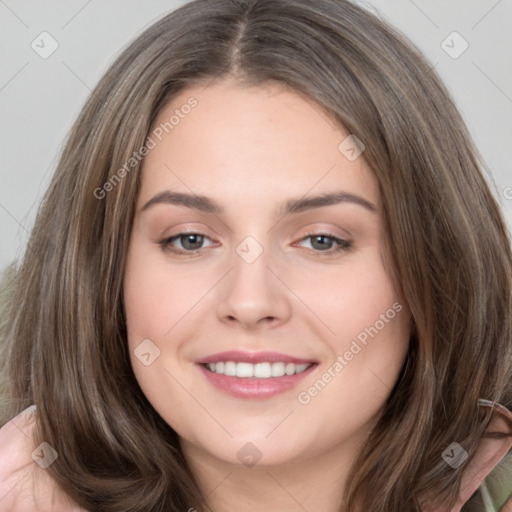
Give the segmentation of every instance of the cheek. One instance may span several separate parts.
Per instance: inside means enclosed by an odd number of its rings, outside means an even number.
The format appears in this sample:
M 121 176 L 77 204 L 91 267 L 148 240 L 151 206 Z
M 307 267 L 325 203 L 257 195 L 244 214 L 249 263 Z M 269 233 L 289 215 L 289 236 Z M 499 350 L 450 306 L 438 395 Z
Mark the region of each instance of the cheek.
M 146 397 L 157 411 L 165 410 L 172 404 L 173 409 L 185 410 L 190 407 L 190 397 L 172 377 L 177 371 L 182 372 L 179 362 L 180 348 L 188 338 L 190 325 L 197 325 L 195 317 L 200 308 L 194 308 L 198 301 L 208 290 L 207 275 L 193 276 L 175 269 L 171 272 L 164 258 L 146 243 L 137 243 L 137 236 L 128 252 L 124 281 L 124 300 L 127 328 L 127 334 L 131 365 L 138 383 Z M 165 419 L 174 427 L 173 416 Z M 187 382 L 186 388 L 191 390 L 191 383 Z M 180 377 L 180 383 L 185 381 Z M 171 387 L 173 392 L 169 393 Z
M 125 306 L 127 326 L 128 340 L 129 345 L 132 353 L 135 348 L 142 340 L 147 339 L 155 340 L 159 338 L 158 333 L 165 329 L 165 319 L 162 314 L 161 307 L 161 302 L 159 301 L 158 288 L 150 285 L 143 277 L 142 273 L 138 273 L 137 278 L 130 280 L 125 289 Z
M 183 297 L 175 291 L 180 289 L 175 275 L 172 284 L 172 289 L 164 268 L 139 246 L 135 245 L 129 249 L 124 280 L 124 299 L 127 328 L 127 334 L 131 365 L 137 381 L 143 393 L 155 410 L 162 411 L 171 406 L 180 410 L 187 406 L 187 399 L 179 391 L 178 385 L 171 395 L 168 388 L 174 382 L 169 372 L 173 373 L 170 360 L 175 359 L 175 346 L 165 342 L 165 335 L 177 321 L 180 307 L 183 303 Z M 176 427 L 173 420 L 175 415 L 164 418 L 172 427 Z
M 206 288 L 205 281 L 199 276 L 195 278 L 175 270 L 171 272 L 164 258 L 152 248 L 147 248 L 142 244 L 134 243 L 128 254 L 124 283 L 124 298 L 129 340 L 130 344 L 135 343 L 137 339 L 152 338 L 156 340 L 163 340 L 167 334 L 194 305 L 204 292 L 201 288 Z
M 326 448 L 337 440 L 369 432 L 379 416 L 400 374 L 408 349 L 409 333 L 407 313 L 405 307 L 387 323 L 373 319 L 369 327 L 346 320 L 347 334 L 337 338 L 336 342 L 331 345 L 333 356 L 307 386 L 300 389 L 296 397 L 300 408 L 300 414 L 306 424 L 310 436 L 319 439 L 319 443 Z M 396 309 L 390 309 L 394 312 L 399 308 L 398 303 L 394 303 Z M 314 418 L 324 418 L 321 422 L 315 421 Z M 368 318 L 375 317 L 368 312 Z M 339 327 L 344 328 L 340 322 Z
M 332 418 L 354 428 L 373 417 L 385 402 L 398 378 L 409 346 L 410 328 L 409 324 L 410 316 L 408 309 L 396 291 L 376 251 L 366 259 L 359 259 L 358 263 L 339 271 L 334 275 L 319 276 L 321 281 L 315 280 L 315 293 L 311 294 L 309 305 L 318 313 L 331 332 L 323 336 L 330 356 L 323 362 L 323 367 L 313 382 L 309 382 L 297 397 L 300 403 L 321 416 L 327 410 Z
M 337 351 L 344 350 L 348 342 L 359 335 L 364 338 L 364 333 L 378 322 L 378 327 L 381 331 L 382 325 L 381 314 L 385 320 L 396 317 L 396 312 L 392 305 L 401 301 L 391 282 L 377 253 L 369 251 L 363 255 L 358 255 L 335 269 L 328 267 L 316 270 L 314 281 L 307 272 L 296 283 L 297 294 L 305 298 L 308 306 L 326 328 L 322 337 L 327 340 L 330 346 Z

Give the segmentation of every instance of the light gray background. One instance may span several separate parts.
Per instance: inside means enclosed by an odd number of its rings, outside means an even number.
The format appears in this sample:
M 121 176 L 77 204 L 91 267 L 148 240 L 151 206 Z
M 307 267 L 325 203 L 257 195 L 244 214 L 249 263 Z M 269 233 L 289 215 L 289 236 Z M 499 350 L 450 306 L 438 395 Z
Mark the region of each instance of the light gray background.
M 110 63 L 129 42 L 157 19 L 186 2 L 181 0 L 153 0 L 149 3 L 138 0 L 69 0 L 65 2 L 54 0 L 0 0 L 0 49 L 1 53 L 0 104 L 0 272 L 14 259 L 22 255 L 43 193 L 55 168 L 64 138 L 88 95 Z M 512 0 L 369 0 L 361 3 L 388 20 L 406 34 L 427 56 L 450 89 L 488 166 L 492 171 L 496 194 L 505 211 L 508 223 L 512 224 L 512 104 Z M 59 43 L 56 51 L 44 60 L 30 47 L 45 30 Z M 458 53 L 464 43 L 460 39 L 449 37 L 456 30 L 470 46 L 457 58 L 453 58 L 442 48 L 442 43 L 454 47 L 449 51 Z

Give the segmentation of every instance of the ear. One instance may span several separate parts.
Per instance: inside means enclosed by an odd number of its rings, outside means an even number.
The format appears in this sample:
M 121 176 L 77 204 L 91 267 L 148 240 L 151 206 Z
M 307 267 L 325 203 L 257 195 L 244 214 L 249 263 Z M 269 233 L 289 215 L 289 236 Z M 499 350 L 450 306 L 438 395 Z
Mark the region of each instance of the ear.
M 453 510 L 458 511 L 471 497 L 486 478 L 512 448 L 512 412 L 501 405 L 490 402 L 481 399 L 478 403 L 482 406 L 492 407 L 493 411 L 491 419 L 485 431 L 487 433 L 501 433 L 505 435 L 501 438 L 492 438 L 482 437 L 481 441 L 475 454 L 465 470 L 462 477 L 460 491 L 460 496 L 456 506 Z

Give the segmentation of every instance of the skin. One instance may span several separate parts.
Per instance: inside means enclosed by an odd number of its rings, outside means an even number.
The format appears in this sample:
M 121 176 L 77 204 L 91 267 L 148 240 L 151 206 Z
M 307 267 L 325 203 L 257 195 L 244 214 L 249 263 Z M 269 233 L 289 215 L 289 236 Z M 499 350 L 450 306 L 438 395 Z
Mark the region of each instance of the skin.
M 157 412 L 180 436 L 182 448 L 214 511 L 229 511 L 309 510 L 338 511 L 348 470 L 397 380 L 408 348 L 410 312 L 394 287 L 385 261 L 381 205 L 377 183 L 362 156 L 351 162 L 337 147 L 349 134 L 314 103 L 276 83 L 249 89 L 229 79 L 204 88 L 197 86 L 184 91 L 160 112 L 154 126 L 164 122 L 193 95 L 199 104 L 145 156 L 125 275 L 125 302 L 132 367 L 141 388 Z M 267 400 L 247 400 L 226 395 L 209 384 L 194 360 L 233 348 L 254 351 L 269 350 L 318 361 L 318 367 L 296 388 Z M 306 405 L 298 401 L 297 394 L 311 387 L 349 349 L 353 340 L 397 303 L 402 308 Z M 375 205 L 375 212 L 351 201 L 279 216 L 275 211 L 289 199 L 343 190 Z M 155 195 L 166 190 L 209 196 L 226 210 L 220 216 L 172 204 L 157 203 L 143 210 L 143 206 Z M 247 263 L 235 250 L 246 236 L 252 236 L 264 251 L 253 263 Z M 133 352 L 145 338 L 159 348 L 161 354 L 146 367 Z M 240 462 L 236 453 L 247 443 L 254 443 L 262 457 L 251 469 Z M 158 242 L 188 231 L 206 236 L 194 245 L 185 237 L 174 239 L 171 248 L 190 252 L 184 256 L 162 248 Z M 329 238 L 321 245 L 308 235 L 326 233 L 352 242 L 351 249 L 332 252 L 339 245 Z
M 187 90 L 162 112 L 154 125 L 166 120 L 193 94 L 200 102 L 146 157 L 125 278 L 125 301 L 132 366 L 141 388 L 158 413 L 180 434 L 182 449 L 214 511 L 338 511 L 348 470 L 397 378 L 407 350 L 409 312 L 392 285 L 383 257 L 381 208 L 376 183 L 362 157 L 349 162 L 336 148 L 348 133 L 331 122 L 320 107 L 280 87 L 245 89 L 230 81 L 207 87 Z M 297 389 L 267 400 L 241 400 L 223 394 L 212 387 L 193 362 L 201 357 L 236 347 L 251 351 L 272 350 L 319 361 L 319 365 Z M 39 449 L 33 437 L 34 415 L 27 409 L 0 429 L 0 502 L 9 512 L 83 510 L 66 496 L 49 474 L 35 464 L 32 454 Z M 422 512 L 459 512 L 484 479 L 512 448 L 512 436 L 483 440 L 463 475 L 459 501 L 453 508 L 426 509 Z M 297 401 L 297 393 L 308 389 L 320 376 L 330 374 L 338 355 L 344 355 L 354 339 L 399 300 L 404 308 L 373 337 L 322 390 L 306 404 Z M 287 199 L 342 189 L 365 198 L 376 206 L 375 213 L 352 203 L 337 204 L 286 216 L 273 216 L 274 209 Z M 167 204 L 158 204 L 142 212 L 142 207 L 153 195 L 168 189 L 210 196 L 225 207 L 225 214 L 217 216 Z M 189 257 L 162 250 L 158 242 L 187 228 L 206 234 L 205 249 Z M 353 241 L 352 249 L 325 257 L 307 234 L 327 232 Z M 512 434 L 512 412 L 496 407 L 487 431 Z M 239 256 L 235 248 L 249 234 L 263 247 L 263 253 L 250 264 Z M 250 441 L 262 455 L 253 468 L 242 464 L 236 453 Z M 161 354 L 145 366 L 135 355 L 142 339 L 151 339 L 150 353 L 157 347 Z M 512 500 L 508 500 L 499 512 L 512 512 Z

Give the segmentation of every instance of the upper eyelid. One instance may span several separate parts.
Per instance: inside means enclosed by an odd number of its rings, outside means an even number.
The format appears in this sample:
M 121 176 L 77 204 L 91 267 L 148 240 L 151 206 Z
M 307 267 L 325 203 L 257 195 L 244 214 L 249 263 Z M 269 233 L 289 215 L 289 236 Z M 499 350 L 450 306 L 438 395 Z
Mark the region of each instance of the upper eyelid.
M 348 239 L 352 237 L 347 234 L 347 236 L 343 235 L 337 235 L 331 232 L 327 229 L 317 229 L 315 230 L 309 230 L 306 234 L 301 235 L 300 239 L 306 238 L 310 236 L 327 236 L 335 238 Z M 203 232 L 199 230 L 185 230 L 172 235 L 164 237 L 163 240 L 170 240 L 182 236 L 192 234 L 201 236 L 207 238 L 212 239 L 212 237 Z
M 309 231 L 305 234 L 299 237 L 297 241 L 299 242 L 311 237 L 316 236 L 324 236 L 328 238 L 336 239 L 343 242 L 351 242 L 353 237 L 346 237 L 337 235 L 328 231 L 330 230 L 319 230 L 313 230 Z M 189 231 L 182 231 L 171 236 L 164 238 L 160 243 L 170 243 L 175 240 L 187 235 L 198 235 L 204 238 L 208 239 L 213 242 L 214 240 L 209 236 L 197 230 L 191 230 Z M 186 252 L 192 252 L 191 250 Z
M 335 228 L 320 227 L 306 228 L 306 233 L 302 236 L 308 236 L 322 234 L 344 239 L 350 239 L 354 236 L 347 230 L 339 226 Z M 189 227 L 177 228 L 181 230 L 174 235 L 163 237 L 162 235 L 160 238 L 168 239 L 179 235 L 190 234 L 198 234 L 209 238 L 213 238 L 205 232 L 207 231 L 214 232 L 213 237 L 218 237 L 222 236 L 218 234 L 215 229 L 210 228 L 196 227 Z M 344 233 L 338 234 L 334 233 L 335 229 Z M 322 224 L 322 222 L 312 223 L 313 224 Z M 302 230 L 305 228 L 300 228 L 298 229 Z M 232 229 L 228 231 L 232 233 Z M 198 223 L 202 225 L 203 227 L 203 223 Z

